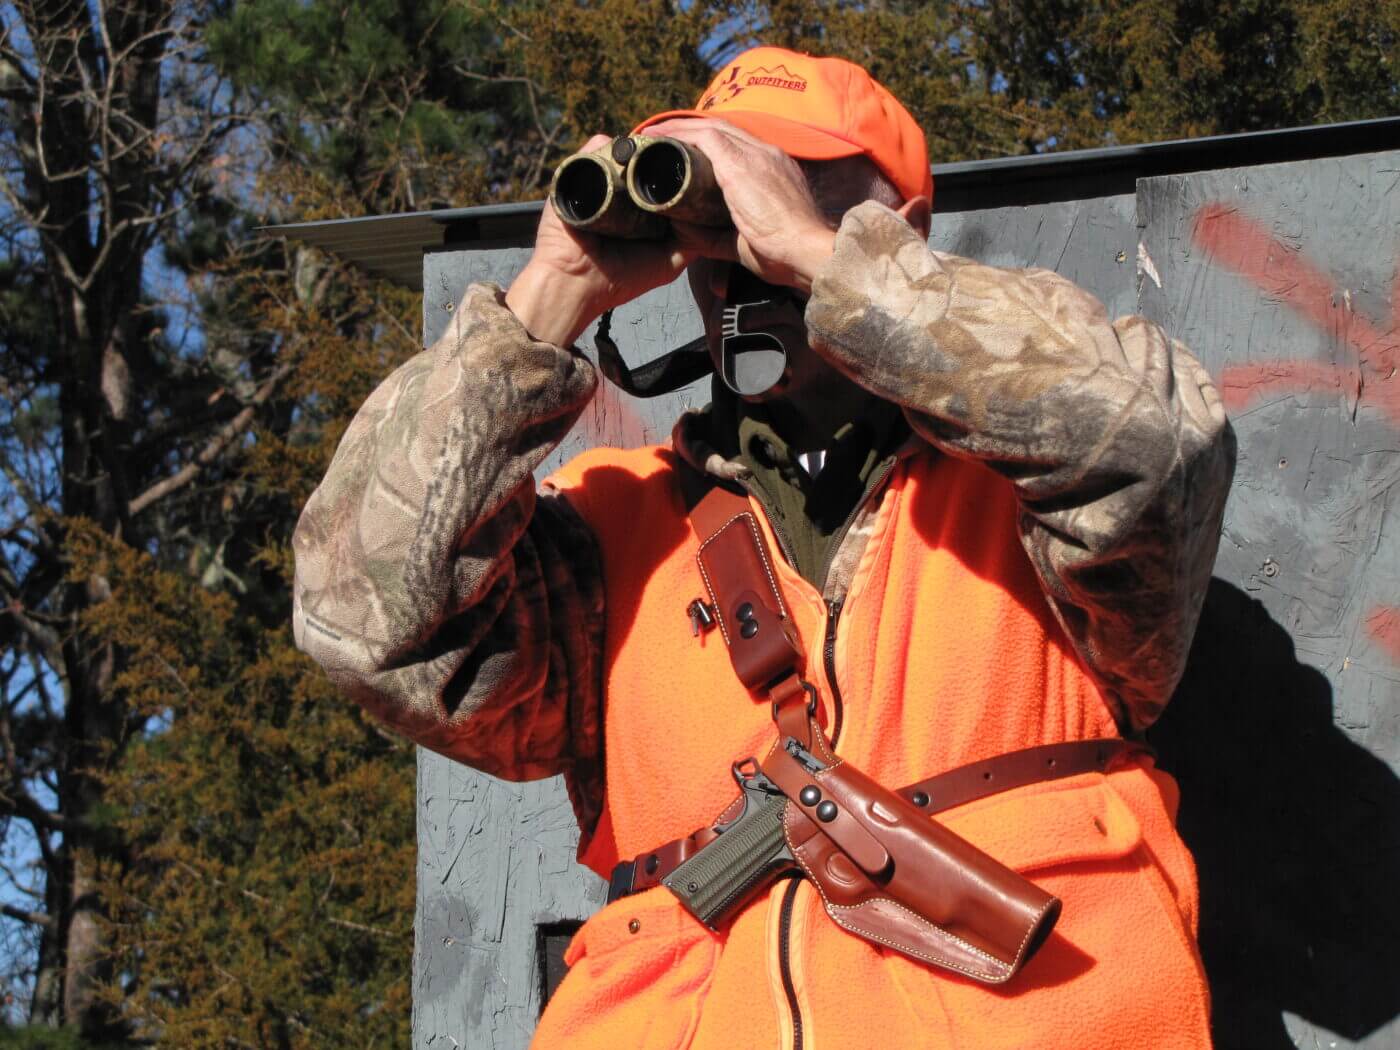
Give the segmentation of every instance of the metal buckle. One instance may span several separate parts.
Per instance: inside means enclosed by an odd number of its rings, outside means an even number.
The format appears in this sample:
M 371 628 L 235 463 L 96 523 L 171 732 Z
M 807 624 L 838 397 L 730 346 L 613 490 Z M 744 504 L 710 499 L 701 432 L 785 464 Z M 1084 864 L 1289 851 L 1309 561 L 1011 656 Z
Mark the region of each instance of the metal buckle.
M 631 894 L 633 890 L 636 866 L 635 861 L 623 861 L 615 866 L 610 876 L 606 903 L 610 904 Z
M 745 782 L 751 779 L 760 772 L 759 764 L 754 756 L 750 756 L 731 764 L 731 774 L 737 785 L 742 788 Z
M 807 713 L 810 718 L 816 715 L 818 704 L 818 694 L 815 686 L 804 679 L 799 678 L 798 683 L 808 695 Z M 779 701 L 773 701 L 771 705 L 771 717 L 776 720 L 778 711 Z

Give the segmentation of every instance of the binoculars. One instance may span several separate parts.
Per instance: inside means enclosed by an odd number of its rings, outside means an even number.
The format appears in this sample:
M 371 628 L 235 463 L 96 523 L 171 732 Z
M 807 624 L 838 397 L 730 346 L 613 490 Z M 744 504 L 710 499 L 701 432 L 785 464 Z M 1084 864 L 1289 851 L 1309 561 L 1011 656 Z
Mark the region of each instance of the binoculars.
M 621 135 L 596 152 L 575 154 L 561 162 L 554 173 L 550 194 L 551 203 L 562 221 L 573 227 L 608 237 L 641 240 L 660 240 L 666 236 L 669 220 L 722 228 L 731 225 L 728 210 L 708 159 L 697 148 L 674 138 Z
M 595 152 L 574 154 L 556 168 L 550 191 L 551 204 L 561 220 L 569 226 L 606 237 L 636 240 L 664 240 L 671 220 L 724 229 L 733 223 L 707 156 L 690 144 L 668 137 L 620 136 Z M 600 369 L 609 380 L 632 396 L 651 397 L 672 392 L 714 371 L 735 394 L 754 398 L 776 387 L 786 376 L 789 351 L 782 338 L 800 338 L 805 329 L 802 310 L 788 290 L 771 287 L 741 267 L 733 267 L 723 305 L 717 370 L 704 336 L 639 367 L 628 367 L 610 336 L 611 310 L 601 316 L 595 338 Z

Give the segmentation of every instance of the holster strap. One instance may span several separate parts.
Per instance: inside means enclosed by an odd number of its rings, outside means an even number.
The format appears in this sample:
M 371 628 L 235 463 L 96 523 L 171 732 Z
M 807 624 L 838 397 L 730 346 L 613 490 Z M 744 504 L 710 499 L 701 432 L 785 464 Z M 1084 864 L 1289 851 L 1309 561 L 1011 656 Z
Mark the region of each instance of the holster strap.
M 963 765 L 898 790 L 898 795 L 931 815 L 1003 792 L 1043 781 L 1050 781 L 1093 772 L 1103 773 L 1139 754 L 1154 754 L 1147 744 L 1115 738 L 1106 738 L 1048 744 L 1007 753 L 979 762 Z M 734 818 L 741 800 L 736 800 L 714 823 L 615 866 L 610 882 L 607 903 L 656 886 L 678 866 L 718 836 L 714 828 Z
M 898 790 L 899 794 L 918 807 L 932 813 L 948 810 L 997 793 L 1033 784 L 1094 772 L 1104 772 L 1138 754 L 1153 755 L 1152 747 L 1144 743 L 1115 738 L 1104 738 L 1042 745 L 1003 754 L 982 762 L 964 765 Z

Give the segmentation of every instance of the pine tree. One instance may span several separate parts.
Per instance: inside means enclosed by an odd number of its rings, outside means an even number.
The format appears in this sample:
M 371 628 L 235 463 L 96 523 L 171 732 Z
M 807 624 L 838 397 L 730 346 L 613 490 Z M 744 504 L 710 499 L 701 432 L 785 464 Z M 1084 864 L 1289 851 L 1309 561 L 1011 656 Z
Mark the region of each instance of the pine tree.
M 1033 107 L 1043 115 L 1044 133 L 1023 143 L 1027 149 L 1086 147 L 1268 129 L 1389 115 L 1400 110 L 1400 3 L 1390 0 L 1360 6 L 1335 0 L 1243 0 L 1222 4 L 1120 0 L 1090 6 L 1057 0 L 992 0 L 967 6 L 968 23 L 976 43 L 971 52 L 988 75 L 1003 81 L 1007 98 Z
M 245 361 L 236 391 L 189 357 L 169 334 L 170 317 L 151 293 L 149 262 L 159 239 L 215 193 L 211 174 L 245 116 L 199 78 L 199 18 L 160 0 L 124 0 L 95 7 L 74 0 L 0 6 L 0 218 L 5 256 L 0 368 L 0 598 L 0 815 L 9 830 L 26 827 L 38 875 L 14 871 L 8 889 L 32 906 L 5 908 L 6 919 L 35 930 L 32 1018 L 45 1026 L 73 1025 L 92 1038 L 120 1036 L 126 1029 L 98 993 L 111 974 L 98 872 L 123 858 L 122 844 L 109 833 L 106 777 L 146 723 L 117 683 L 126 668 L 123 651 L 80 630 L 86 613 L 112 597 L 111 581 L 99 573 L 75 573 L 68 549 L 75 522 L 139 549 L 155 543 L 180 520 L 182 499 L 241 437 L 282 378 L 276 368 Z

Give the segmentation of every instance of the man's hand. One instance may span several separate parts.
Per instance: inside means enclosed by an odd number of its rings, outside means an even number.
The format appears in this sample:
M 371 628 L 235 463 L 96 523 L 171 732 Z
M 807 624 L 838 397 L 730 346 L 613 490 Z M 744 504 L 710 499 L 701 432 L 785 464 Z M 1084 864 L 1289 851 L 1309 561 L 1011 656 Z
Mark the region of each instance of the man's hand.
M 672 282 L 700 252 L 696 247 L 683 245 L 673 237 L 661 242 L 631 241 L 600 237 L 570 227 L 561 221 L 547 200 L 538 229 L 534 254 L 506 293 L 506 304 L 534 338 L 564 346 L 572 345 L 588 325 L 605 311 L 628 302 L 647 291 Z M 612 141 L 608 136 L 596 135 L 583 146 L 584 153 L 599 149 Z
M 705 257 L 736 262 L 770 284 L 793 287 L 806 296 L 810 291 L 812 279 L 832 252 L 835 234 L 814 198 L 798 163 L 780 150 L 719 119 L 677 118 L 648 127 L 643 134 L 677 138 L 695 146 L 708 157 L 731 214 L 734 230 L 717 230 L 674 222 L 679 244 Z

